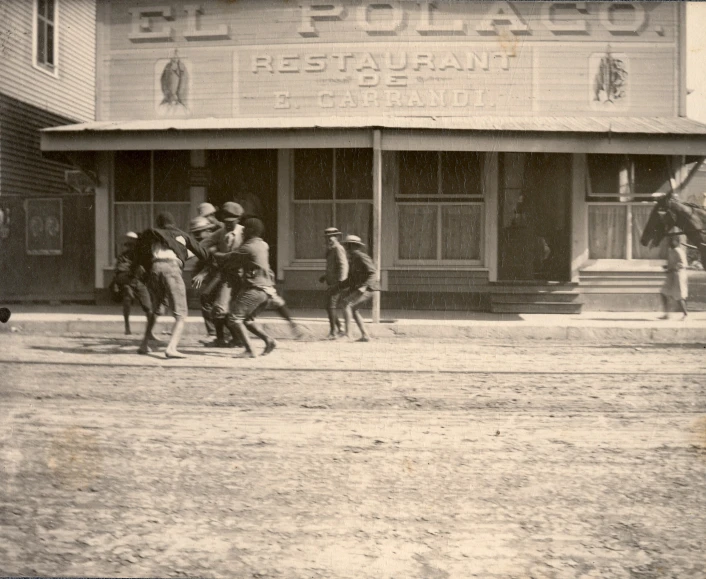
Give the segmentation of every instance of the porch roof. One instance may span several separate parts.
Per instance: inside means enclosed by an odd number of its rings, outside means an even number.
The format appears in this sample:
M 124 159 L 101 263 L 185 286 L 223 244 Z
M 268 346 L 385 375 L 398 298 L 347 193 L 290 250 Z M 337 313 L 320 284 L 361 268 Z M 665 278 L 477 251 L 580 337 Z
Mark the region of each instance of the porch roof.
M 706 155 L 706 124 L 682 117 L 622 117 L 534 116 L 530 117 L 498 116 L 455 117 L 445 116 L 414 116 L 350 117 L 332 116 L 324 118 L 299 117 L 249 118 L 218 118 L 100 121 L 48 128 L 42 131 L 41 144 L 42 151 L 92 151 L 170 149 L 294 148 L 331 147 L 372 147 L 372 129 L 382 129 L 382 148 L 391 150 L 432 149 L 491 151 L 574 152 L 601 152 Z

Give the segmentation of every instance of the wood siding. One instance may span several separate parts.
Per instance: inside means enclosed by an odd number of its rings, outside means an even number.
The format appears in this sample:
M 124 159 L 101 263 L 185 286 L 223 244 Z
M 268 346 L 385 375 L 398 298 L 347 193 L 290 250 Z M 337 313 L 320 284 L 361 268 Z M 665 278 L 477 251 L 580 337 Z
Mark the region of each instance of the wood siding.
M 70 120 L 48 112 L 15 99 L 0 94 L 0 196 L 41 196 L 66 194 L 68 190 L 64 176 L 64 171 L 72 167 L 49 161 L 43 157 L 40 148 L 40 129 L 68 124 Z
M 683 89 L 679 71 L 681 31 L 679 2 L 604 3 L 590 1 L 582 11 L 571 3 L 487 2 L 434 2 L 433 25 L 445 33 L 423 31 L 428 3 L 400 2 L 400 26 L 382 35 L 364 28 L 386 25 L 397 16 L 383 3 L 371 3 L 372 8 L 361 10 L 360 2 L 344 0 L 320 3 L 323 9 L 338 13 L 336 17 L 307 16 L 301 3 L 268 0 L 204 1 L 196 23 L 197 30 L 214 32 L 210 38 L 194 38 L 186 8 L 191 3 L 184 0 L 156 6 L 148 0 L 129 2 L 113 1 L 101 6 L 99 30 L 100 107 L 105 120 L 170 118 L 237 117 L 261 118 L 293 115 L 307 117 L 392 115 L 399 116 L 434 114 L 459 117 L 506 116 L 678 116 Z M 609 51 L 625 74 L 622 85 L 609 97 L 594 98 L 600 80 L 599 67 Z M 161 77 L 172 57 L 180 59 L 180 81 L 172 79 L 181 100 L 177 106 L 164 106 Z M 529 30 L 515 33 L 500 17 L 491 24 L 492 31 L 483 31 L 490 11 L 513 11 Z M 582 27 L 581 32 L 551 30 L 558 22 L 564 29 L 574 23 Z M 152 10 L 142 17 L 145 28 L 138 27 L 139 8 Z M 639 22 L 634 31 L 628 31 L 631 21 Z M 394 83 L 404 76 L 404 87 Z M 157 11 L 167 8 L 166 16 Z
M 89 121 L 95 119 L 95 77 L 96 7 L 95 0 L 58 0 L 58 48 L 57 75 L 55 76 L 33 66 L 33 0 L 3 0 L 0 4 L 0 38 L 2 42 L 2 65 L 0 69 L 0 92 L 11 97 L 74 121 Z
M 94 278 L 94 195 L 74 195 L 64 181 L 64 171 L 70 167 L 44 159 L 39 148 L 39 129 L 69 123 L 67 119 L 0 94 L 0 208 L 10 220 L 8 237 L 0 239 L 0 295 L 6 300 L 87 300 L 93 298 Z M 32 198 L 62 198 L 62 255 L 42 256 L 26 255 L 26 202 Z

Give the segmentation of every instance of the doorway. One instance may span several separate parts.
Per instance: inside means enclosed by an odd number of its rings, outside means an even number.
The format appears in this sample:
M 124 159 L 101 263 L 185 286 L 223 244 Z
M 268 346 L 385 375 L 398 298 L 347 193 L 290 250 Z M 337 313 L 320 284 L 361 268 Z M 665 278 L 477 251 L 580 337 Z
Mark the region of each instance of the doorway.
M 225 202 L 234 201 L 243 206 L 246 214 L 259 217 L 265 225 L 264 239 L 270 247 L 270 261 L 272 269 L 276 269 L 277 259 L 277 150 L 251 149 L 253 150 L 209 150 L 206 163 L 210 173 L 210 184 L 208 190 L 207 201 L 220 208 Z
M 505 153 L 500 155 L 498 268 L 498 280 L 516 282 L 568 282 L 570 278 L 571 236 L 570 205 L 572 185 L 572 158 L 570 154 L 528 153 Z

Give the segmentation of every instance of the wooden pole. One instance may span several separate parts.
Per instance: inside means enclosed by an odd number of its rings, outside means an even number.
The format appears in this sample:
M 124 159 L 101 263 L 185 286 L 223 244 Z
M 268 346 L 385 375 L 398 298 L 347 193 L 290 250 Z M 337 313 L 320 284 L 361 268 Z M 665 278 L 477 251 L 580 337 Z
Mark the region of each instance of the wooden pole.
M 373 206 L 372 210 L 373 214 L 373 252 L 371 256 L 377 269 L 378 283 L 381 278 L 381 273 L 380 269 L 381 265 L 382 197 L 382 162 L 381 129 L 375 129 L 373 135 Z M 373 323 L 380 323 L 380 304 L 381 300 L 380 292 L 374 292 L 372 308 L 372 317 Z

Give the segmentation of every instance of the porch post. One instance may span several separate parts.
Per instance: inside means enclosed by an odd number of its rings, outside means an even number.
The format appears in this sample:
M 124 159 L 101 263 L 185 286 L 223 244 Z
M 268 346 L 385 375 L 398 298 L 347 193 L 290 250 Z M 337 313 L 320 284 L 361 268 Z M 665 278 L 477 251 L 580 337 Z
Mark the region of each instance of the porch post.
M 381 265 L 382 215 L 382 160 L 381 129 L 375 129 L 373 135 L 373 232 L 373 253 L 371 256 L 374 262 L 378 272 L 378 283 L 381 279 L 380 269 Z M 374 292 L 372 308 L 372 315 L 373 323 L 380 323 L 380 314 L 381 292 Z

